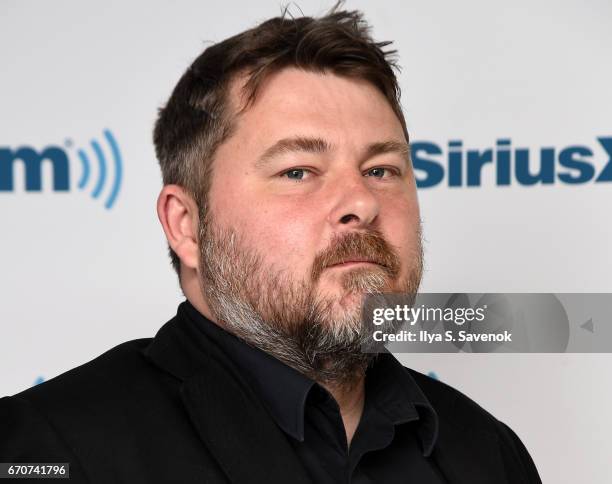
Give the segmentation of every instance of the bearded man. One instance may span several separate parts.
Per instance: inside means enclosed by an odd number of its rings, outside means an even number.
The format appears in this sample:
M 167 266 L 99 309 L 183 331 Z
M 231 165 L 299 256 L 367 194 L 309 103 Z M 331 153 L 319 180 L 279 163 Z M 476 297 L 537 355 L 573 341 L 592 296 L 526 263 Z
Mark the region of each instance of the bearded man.
M 413 294 L 418 290 L 423 266 L 419 209 L 406 127 L 395 74 L 394 51 L 385 50 L 390 43 L 373 41 L 361 13 L 335 9 L 321 18 L 275 18 L 206 49 L 184 73 L 156 122 L 154 140 L 164 182 L 156 207 L 185 300 L 154 338 L 126 342 L 87 364 L 1 402 L 0 456 L 4 462 L 70 462 L 70 477 L 77 482 L 342 483 L 540 483 L 530 455 L 514 432 L 459 392 L 403 366 L 389 353 L 375 355 L 361 350 L 367 336 L 360 314 L 365 295 L 387 292 Z

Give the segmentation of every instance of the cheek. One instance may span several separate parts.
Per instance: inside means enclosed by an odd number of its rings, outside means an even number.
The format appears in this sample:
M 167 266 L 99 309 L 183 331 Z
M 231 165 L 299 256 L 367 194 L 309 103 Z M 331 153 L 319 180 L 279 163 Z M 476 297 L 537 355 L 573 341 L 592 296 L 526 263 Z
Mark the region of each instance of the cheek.
M 383 231 L 386 235 L 387 241 L 396 248 L 401 259 L 403 265 L 410 262 L 414 257 L 420 246 L 420 216 L 418 204 L 415 197 L 397 197 L 389 203 L 383 208 L 385 215 Z
M 251 205 L 235 215 L 234 227 L 243 234 L 250 245 L 256 248 L 263 257 L 267 265 L 271 265 L 278 270 L 285 270 L 297 277 L 301 277 L 309 271 L 314 257 L 316 230 L 311 218 L 302 207 L 294 206 L 290 203 L 274 204 L 268 204 L 260 202 L 261 203 Z

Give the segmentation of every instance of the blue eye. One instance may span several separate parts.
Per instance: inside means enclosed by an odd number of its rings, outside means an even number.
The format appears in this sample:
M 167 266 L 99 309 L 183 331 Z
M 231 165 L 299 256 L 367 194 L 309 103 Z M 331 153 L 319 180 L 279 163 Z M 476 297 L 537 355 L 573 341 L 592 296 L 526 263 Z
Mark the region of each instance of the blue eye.
M 287 171 L 281 174 L 282 177 L 285 177 L 291 180 L 298 181 L 304 181 L 304 177 L 305 173 L 310 170 L 308 170 L 301 168 L 295 168 Z
M 300 169 L 294 169 L 286 173 L 286 175 L 291 179 L 302 179 L 304 174 L 304 170 Z
M 378 178 L 384 178 L 384 177 L 385 172 L 389 172 L 392 171 L 386 168 L 379 167 L 369 169 L 366 175 L 367 176 L 372 176 Z

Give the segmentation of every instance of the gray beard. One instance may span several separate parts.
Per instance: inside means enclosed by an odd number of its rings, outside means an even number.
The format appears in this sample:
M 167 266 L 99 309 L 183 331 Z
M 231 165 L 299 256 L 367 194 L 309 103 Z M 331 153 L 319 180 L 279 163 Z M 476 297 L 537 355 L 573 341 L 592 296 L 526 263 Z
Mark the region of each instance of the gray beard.
M 312 379 L 322 384 L 348 386 L 361 377 L 375 354 L 363 352 L 362 347 L 369 339 L 368 331 L 361 316 L 361 303 L 345 310 L 339 315 L 333 315 L 334 299 L 320 296 L 315 289 L 316 280 L 297 281 L 278 268 L 264 266 L 262 257 L 254 248 L 248 246 L 235 230 L 220 230 L 211 219 L 199 225 L 201 290 L 215 318 L 220 325 L 252 346 L 258 348 Z M 343 288 L 348 291 L 359 291 L 364 294 L 376 293 L 389 288 L 390 271 L 359 268 L 348 272 L 343 280 Z M 419 285 L 422 265 L 419 258 L 418 266 L 408 280 L 399 285 L 400 292 L 416 291 Z M 363 251 L 363 244 L 353 235 L 349 245 L 343 245 L 344 250 L 359 246 Z M 396 257 L 387 245 L 388 257 Z

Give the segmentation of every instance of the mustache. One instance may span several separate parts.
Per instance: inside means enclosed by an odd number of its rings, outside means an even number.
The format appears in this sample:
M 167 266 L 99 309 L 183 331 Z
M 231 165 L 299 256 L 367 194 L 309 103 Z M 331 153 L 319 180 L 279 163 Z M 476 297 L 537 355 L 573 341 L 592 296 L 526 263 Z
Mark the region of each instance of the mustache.
M 348 232 L 344 234 L 334 236 L 328 248 L 315 256 L 311 272 L 312 281 L 317 281 L 324 269 L 330 266 L 352 260 L 364 260 L 376 263 L 383 267 L 389 276 L 395 277 L 399 274 L 400 260 L 396 252 L 378 230 L 370 230 L 366 232 Z

